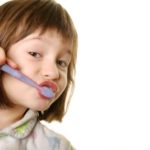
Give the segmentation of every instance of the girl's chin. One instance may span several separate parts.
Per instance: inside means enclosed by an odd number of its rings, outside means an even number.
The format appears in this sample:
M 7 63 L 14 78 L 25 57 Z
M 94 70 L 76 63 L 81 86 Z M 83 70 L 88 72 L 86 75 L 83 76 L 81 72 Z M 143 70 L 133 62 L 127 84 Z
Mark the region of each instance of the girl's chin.
M 51 106 L 52 102 L 46 101 L 48 102 L 40 103 L 37 105 L 33 107 L 35 108 L 30 108 L 36 111 L 42 111 L 40 112 L 45 111 Z

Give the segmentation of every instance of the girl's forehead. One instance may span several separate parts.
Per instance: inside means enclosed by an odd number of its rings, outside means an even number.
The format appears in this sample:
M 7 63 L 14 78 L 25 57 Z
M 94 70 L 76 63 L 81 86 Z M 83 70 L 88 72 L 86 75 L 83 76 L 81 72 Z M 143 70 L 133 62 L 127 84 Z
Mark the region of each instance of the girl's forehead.
M 52 42 L 61 44 L 61 46 L 62 46 L 72 53 L 72 43 L 70 39 L 66 39 L 61 33 L 56 30 L 47 30 L 43 32 L 40 31 L 42 30 L 37 30 L 32 33 L 28 35 L 22 39 L 17 42 L 18 43 L 26 42 L 34 40 L 47 43 L 48 44 L 50 44 Z
M 61 42 L 67 44 L 71 46 L 72 44 L 71 39 L 64 38 L 66 37 L 62 35 L 64 34 L 61 34 L 61 32 L 59 32 L 55 29 L 50 29 L 48 30 L 47 30 L 43 32 L 41 30 L 37 30 L 30 34 L 24 38 L 25 40 L 32 39 L 39 39 L 44 40 L 48 39 L 46 40 L 53 38 L 60 40 Z

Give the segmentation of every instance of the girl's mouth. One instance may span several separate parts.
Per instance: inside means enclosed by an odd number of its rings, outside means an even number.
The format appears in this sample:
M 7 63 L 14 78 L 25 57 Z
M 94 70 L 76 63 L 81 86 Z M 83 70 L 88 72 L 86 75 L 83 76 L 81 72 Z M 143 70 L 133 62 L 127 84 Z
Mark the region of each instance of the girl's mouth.
M 45 81 L 39 84 L 40 87 L 45 88 L 46 91 L 47 92 L 47 95 L 52 95 L 52 96 L 45 96 L 45 94 L 43 94 L 41 92 L 39 92 L 40 97 L 44 98 L 44 99 L 50 99 L 54 97 L 57 90 L 57 85 L 54 83 L 49 81 Z M 48 88 L 49 88 L 49 89 Z M 51 91 L 52 90 L 52 91 Z M 45 92 L 45 91 L 44 91 Z M 51 92 L 51 93 L 50 93 Z
M 45 81 L 41 83 L 38 85 L 43 87 L 44 86 L 52 89 L 53 92 L 56 92 L 57 90 L 57 85 L 54 83 L 49 81 Z

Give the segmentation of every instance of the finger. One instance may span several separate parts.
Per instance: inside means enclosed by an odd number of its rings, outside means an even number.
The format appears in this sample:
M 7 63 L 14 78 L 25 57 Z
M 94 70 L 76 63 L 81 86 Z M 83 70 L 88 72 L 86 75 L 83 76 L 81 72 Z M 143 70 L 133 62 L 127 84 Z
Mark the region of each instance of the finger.
M 19 69 L 19 67 L 15 62 L 10 59 L 7 58 L 7 64 L 16 69 Z
M 4 64 L 6 61 L 6 57 L 4 49 L 0 47 L 0 65 Z

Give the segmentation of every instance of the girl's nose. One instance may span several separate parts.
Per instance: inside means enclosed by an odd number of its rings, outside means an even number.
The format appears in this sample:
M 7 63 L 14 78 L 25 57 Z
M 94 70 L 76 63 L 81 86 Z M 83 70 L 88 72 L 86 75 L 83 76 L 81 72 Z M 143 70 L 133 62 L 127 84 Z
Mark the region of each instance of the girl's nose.
M 59 70 L 56 63 L 55 65 L 54 63 L 52 64 L 53 63 L 49 64 L 45 64 L 43 67 L 42 72 L 43 77 L 47 79 L 54 80 L 58 79 L 59 77 Z

